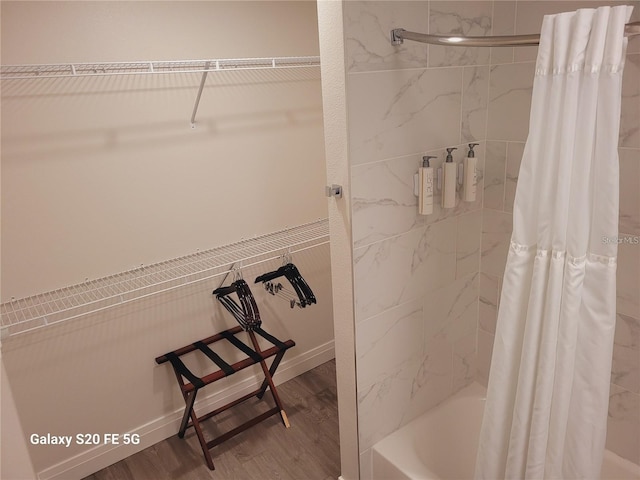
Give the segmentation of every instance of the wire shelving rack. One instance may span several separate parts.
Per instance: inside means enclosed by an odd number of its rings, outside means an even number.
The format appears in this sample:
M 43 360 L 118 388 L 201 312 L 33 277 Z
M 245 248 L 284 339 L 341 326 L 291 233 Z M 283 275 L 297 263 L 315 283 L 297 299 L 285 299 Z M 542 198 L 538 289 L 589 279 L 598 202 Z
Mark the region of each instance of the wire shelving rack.
M 231 266 L 238 265 L 245 268 L 329 243 L 328 219 L 321 219 L 316 221 L 173 259 L 84 282 L 52 291 L 10 301 L 0 304 L 0 334 L 5 338 L 35 330 L 64 321 L 99 312 L 103 310 L 220 276 L 229 274 Z
M 238 70 L 257 70 L 266 69 L 318 67 L 320 63 L 320 56 L 302 56 L 298 57 L 241 58 L 233 59 L 215 59 L 193 60 L 120 62 L 80 63 L 15 65 L 0 65 L 0 80 L 36 79 L 53 78 L 68 78 L 94 76 L 125 75 L 195 73 L 231 71 Z
M 292 57 L 245 58 L 163 61 L 80 63 L 46 64 L 0 65 L 0 81 L 15 80 L 31 80 L 125 75 L 145 75 L 191 73 L 202 73 L 201 80 L 190 121 L 191 129 L 196 127 L 196 116 L 208 73 L 231 71 L 248 70 L 265 70 L 320 67 L 320 56 L 299 56 Z

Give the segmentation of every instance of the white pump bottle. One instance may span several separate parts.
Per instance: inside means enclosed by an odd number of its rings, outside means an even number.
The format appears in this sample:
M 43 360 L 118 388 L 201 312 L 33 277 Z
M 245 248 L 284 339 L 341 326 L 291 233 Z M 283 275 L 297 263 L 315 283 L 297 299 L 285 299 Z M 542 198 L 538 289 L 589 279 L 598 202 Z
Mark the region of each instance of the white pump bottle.
M 423 162 L 418 174 L 419 198 L 418 206 L 420 215 L 428 215 L 433 213 L 434 176 L 433 169 L 430 165 L 429 159 L 438 157 L 432 156 L 423 156 Z
M 457 167 L 453 160 L 452 152 L 458 148 L 453 147 L 451 148 L 447 148 L 447 155 L 443 167 L 442 198 L 442 204 L 443 208 L 454 208 L 456 205 L 457 172 Z
M 473 202 L 476 200 L 477 190 L 477 158 L 475 158 L 475 153 L 473 149 L 479 143 L 469 143 L 469 151 L 464 161 L 463 199 L 466 202 Z

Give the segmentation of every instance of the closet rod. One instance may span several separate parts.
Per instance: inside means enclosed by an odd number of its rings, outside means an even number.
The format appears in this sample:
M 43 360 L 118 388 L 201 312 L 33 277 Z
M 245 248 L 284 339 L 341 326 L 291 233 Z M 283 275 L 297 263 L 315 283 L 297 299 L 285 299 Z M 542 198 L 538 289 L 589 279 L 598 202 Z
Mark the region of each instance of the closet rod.
M 105 310 L 228 274 L 234 270 L 229 267 L 239 263 L 242 269 L 284 257 L 282 251 L 297 253 L 329 243 L 328 219 L 322 219 L 317 221 L 186 256 L 75 285 L 21 299 L 13 299 L 0 305 L 1 321 L 0 333 L 3 339 Z
M 502 36 L 471 36 L 467 37 L 463 36 L 441 35 L 427 34 L 409 31 L 402 28 L 391 29 L 391 43 L 394 45 L 401 45 L 405 39 L 429 44 L 440 45 L 475 47 L 504 47 L 527 46 L 534 46 L 539 45 L 540 35 L 537 34 Z M 625 25 L 625 36 L 629 36 L 640 35 L 640 22 L 633 22 Z
M 232 71 L 237 70 L 256 70 L 319 67 L 320 63 L 320 56 L 303 56 L 299 57 L 282 57 L 192 60 L 119 62 L 83 63 L 10 65 L 0 65 L 0 80 L 89 77 L 96 76 L 130 75 L 191 73 Z

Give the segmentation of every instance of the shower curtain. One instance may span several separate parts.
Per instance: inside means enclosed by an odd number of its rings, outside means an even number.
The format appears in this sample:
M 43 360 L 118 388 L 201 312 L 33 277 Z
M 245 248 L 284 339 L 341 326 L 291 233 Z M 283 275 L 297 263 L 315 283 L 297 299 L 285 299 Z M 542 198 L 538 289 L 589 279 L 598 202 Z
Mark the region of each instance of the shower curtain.
M 504 276 L 487 395 L 476 466 L 476 479 L 598 479 L 604 450 L 616 309 L 616 268 L 618 213 L 618 141 L 622 76 L 626 46 L 624 28 L 633 7 L 621 6 L 581 10 L 544 17 L 534 82 L 529 135 L 522 160 L 515 199 L 512 236 Z

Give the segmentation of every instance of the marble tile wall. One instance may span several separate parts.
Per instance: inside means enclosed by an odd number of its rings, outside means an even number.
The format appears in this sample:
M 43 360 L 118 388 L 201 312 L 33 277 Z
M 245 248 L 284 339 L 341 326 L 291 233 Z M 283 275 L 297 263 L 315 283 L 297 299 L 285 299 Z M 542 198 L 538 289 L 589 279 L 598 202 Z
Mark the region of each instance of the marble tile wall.
M 346 1 L 344 5 L 353 241 L 359 440 L 362 472 L 370 472 L 370 446 L 475 379 L 487 383 L 504 264 L 511 231 L 513 204 L 520 162 L 527 136 L 536 48 L 452 48 L 407 42 L 400 46 L 389 45 L 389 30 L 400 27 L 421 32 L 478 35 L 539 32 L 543 14 L 621 2 L 475 0 L 450 1 Z M 640 247 L 631 242 L 640 235 L 640 131 L 638 111 L 640 107 L 640 38 L 629 42 L 620 139 L 621 189 L 620 230 L 631 240 L 621 245 L 618 278 L 618 317 L 611 394 L 608 447 L 626 458 L 640 462 L 640 309 L 637 287 L 640 282 Z M 423 155 L 437 155 L 432 164 L 436 169 L 443 163 L 445 147 L 457 146 L 455 161 L 462 162 L 466 142 L 477 142 L 480 177 L 476 203 L 457 202 L 455 209 L 441 209 L 437 193 L 432 216 L 417 215 L 417 199 L 413 194 L 413 179 Z M 640 19 L 640 5 L 633 16 Z
M 491 49 L 484 171 L 484 200 L 482 218 L 481 268 L 479 278 L 479 306 L 476 366 L 478 380 L 487 384 L 496 318 L 507 245 L 509 241 L 517 176 L 527 134 L 536 47 L 510 49 Z M 624 239 L 619 248 L 617 318 L 612 375 L 607 447 L 627 459 L 640 464 L 640 294 L 638 288 L 640 282 L 640 148 L 640 37 L 629 41 L 627 59 L 623 81 L 623 97 L 619 145 L 620 167 L 620 236 Z M 632 20 L 640 20 L 640 2 L 562 1 L 547 2 L 518 0 L 494 2 L 493 28 L 501 34 L 539 32 L 543 15 L 602 5 L 631 4 L 636 6 Z
M 388 43 L 391 28 L 448 33 L 454 31 L 483 35 L 491 32 L 493 1 L 363 1 L 344 2 L 347 81 L 347 98 L 350 153 L 356 337 L 359 443 L 363 473 L 368 471 L 370 446 L 474 380 L 476 373 L 476 345 L 482 228 L 483 175 L 490 71 L 489 53 L 471 49 L 455 50 L 409 42 L 395 48 Z M 481 144 L 476 149 L 480 175 L 476 202 L 466 203 L 458 196 L 455 208 L 442 209 L 439 191 L 435 194 L 433 215 L 418 216 L 413 180 L 423 155 L 434 155 L 430 165 L 436 169 L 443 164 L 446 147 L 457 147 L 453 158 L 460 163 L 466 155 L 466 144 L 473 141 Z

